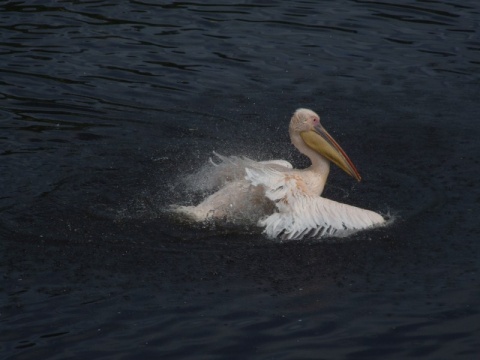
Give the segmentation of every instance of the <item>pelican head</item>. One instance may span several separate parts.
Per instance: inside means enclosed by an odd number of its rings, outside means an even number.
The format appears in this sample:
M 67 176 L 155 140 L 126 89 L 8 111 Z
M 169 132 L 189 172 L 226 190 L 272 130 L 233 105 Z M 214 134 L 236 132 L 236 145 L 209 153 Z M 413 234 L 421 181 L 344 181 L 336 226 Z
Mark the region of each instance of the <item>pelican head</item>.
M 324 128 L 321 124 L 319 115 L 311 110 L 301 108 L 296 110 L 292 117 L 289 128 L 290 135 L 293 139 L 298 133 L 306 146 L 318 153 L 338 166 L 348 174 L 353 177 L 358 181 L 360 181 L 361 177 L 351 160 L 340 146 Z

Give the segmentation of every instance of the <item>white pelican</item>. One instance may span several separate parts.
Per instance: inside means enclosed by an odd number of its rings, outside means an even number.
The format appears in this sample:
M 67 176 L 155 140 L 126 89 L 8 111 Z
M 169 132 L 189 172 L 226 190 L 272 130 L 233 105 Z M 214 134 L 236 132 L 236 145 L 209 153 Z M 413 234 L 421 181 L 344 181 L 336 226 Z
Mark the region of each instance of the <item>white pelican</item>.
M 292 144 L 311 160 L 311 166 L 305 169 L 293 169 L 291 164 L 283 160 L 257 162 L 247 158 L 227 157 L 215 154 L 222 162 L 211 169 L 210 175 L 221 188 L 196 206 L 174 206 L 174 211 L 182 214 L 195 221 L 204 221 L 210 219 L 233 221 L 254 221 L 259 226 L 264 228 L 263 232 L 268 238 L 297 239 L 307 237 L 346 236 L 360 230 L 384 224 L 384 218 L 375 212 L 340 203 L 321 197 L 330 169 L 330 162 L 334 163 L 358 181 L 362 179 L 350 159 L 338 144 L 320 124 L 320 117 L 310 109 L 297 109 L 292 117 L 288 128 Z

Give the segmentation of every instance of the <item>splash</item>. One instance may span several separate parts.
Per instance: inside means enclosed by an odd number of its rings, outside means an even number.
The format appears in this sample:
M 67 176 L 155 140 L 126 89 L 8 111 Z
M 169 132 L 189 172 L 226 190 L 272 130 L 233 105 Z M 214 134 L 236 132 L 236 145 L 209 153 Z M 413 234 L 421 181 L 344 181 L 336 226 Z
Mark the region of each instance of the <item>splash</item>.
M 246 226 L 256 226 L 259 219 L 274 211 L 274 203 L 264 196 L 262 188 L 253 185 L 245 179 L 245 168 L 253 166 L 256 162 L 247 158 L 233 157 L 226 158 L 214 152 L 218 162 L 210 158 L 208 163 L 203 166 L 196 172 L 185 177 L 183 181 L 185 185 L 186 192 L 189 197 L 189 204 L 200 204 L 196 206 L 173 205 L 170 209 L 175 213 L 197 222 L 215 219 L 218 224 L 225 223 Z M 210 206 L 204 207 L 200 201 L 191 201 L 200 196 L 202 201 L 206 196 Z

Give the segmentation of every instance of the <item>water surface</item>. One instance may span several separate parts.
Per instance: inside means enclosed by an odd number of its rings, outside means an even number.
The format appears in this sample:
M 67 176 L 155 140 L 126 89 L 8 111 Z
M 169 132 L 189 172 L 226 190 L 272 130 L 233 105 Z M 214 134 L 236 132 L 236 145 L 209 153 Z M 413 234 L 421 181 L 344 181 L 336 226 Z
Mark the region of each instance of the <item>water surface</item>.
M 420 1 L 388 2 L 346 1 L 283 1 L 199 3 L 131 1 L 120 4 L 106 1 L 5 2 L 0 10 L 0 141 L 0 233 L 2 285 L 0 348 L 5 359 L 54 359 L 223 358 L 286 359 L 375 358 L 471 359 L 479 356 L 480 315 L 478 221 L 480 198 L 476 179 L 480 176 L 478 107 L 480 50 L 480 6 L 474 1 Z M 397 216 L 392 226 L 356 234 L 346 240 L 282 242 L 267 240 L 258 229 L 182 224 L 161 211 L 170 203 L 194 203 L 204 195 L 185 186 L 184 177 L 201 169 L 214 150 L 226 155 L 244 155 L 260 160 L 283 157 L 299 168 L 307 164 L 288 142 L 287 125 L 292 112 L 299 107 L 313 108 L 358 167 L 364 181 L 358 184 L 333 168 L 324 196 Z

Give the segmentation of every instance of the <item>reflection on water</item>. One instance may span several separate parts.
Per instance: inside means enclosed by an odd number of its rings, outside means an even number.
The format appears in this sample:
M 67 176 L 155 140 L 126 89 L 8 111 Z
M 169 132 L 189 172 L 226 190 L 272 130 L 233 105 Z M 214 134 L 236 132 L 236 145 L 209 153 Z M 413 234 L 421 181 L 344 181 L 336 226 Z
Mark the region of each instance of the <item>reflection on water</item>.
M 409 1 L 405 2 L 345 1 L 320 4 L 316 1 L 195 3 L 132 1 L 121 4 L 107 2 L 7 2 L 0 5 L 1 48 L 0 113 L 0 228 L 4 301 L 0 309 L 2 352 L 7 359 L 199 357 L 280 358 L 471 358 L 478 354 L 478 203 L 478 127 L 479 5 L 474 0 L 460 3 Z M 333 168 L 324 196 L 332 199 L 395 214 L 398 220 L 390 227 L 360 234 L 346 241 L 284 243 L 265 239 L 254 229 L 214 226 L 186 226 L 163 214 L 164 205 L 204 196 L 186 189 L 184 179 L 207 163 L 213 150 L 228 155 L 243 155 L 258 160 L 283 158 L 302 168 L 307 162 L 288 145 L 287 125 L 293 109 L 306 106 L 319 112 L 332 135 L 345 147 L 364 178 L 358 185 Z

